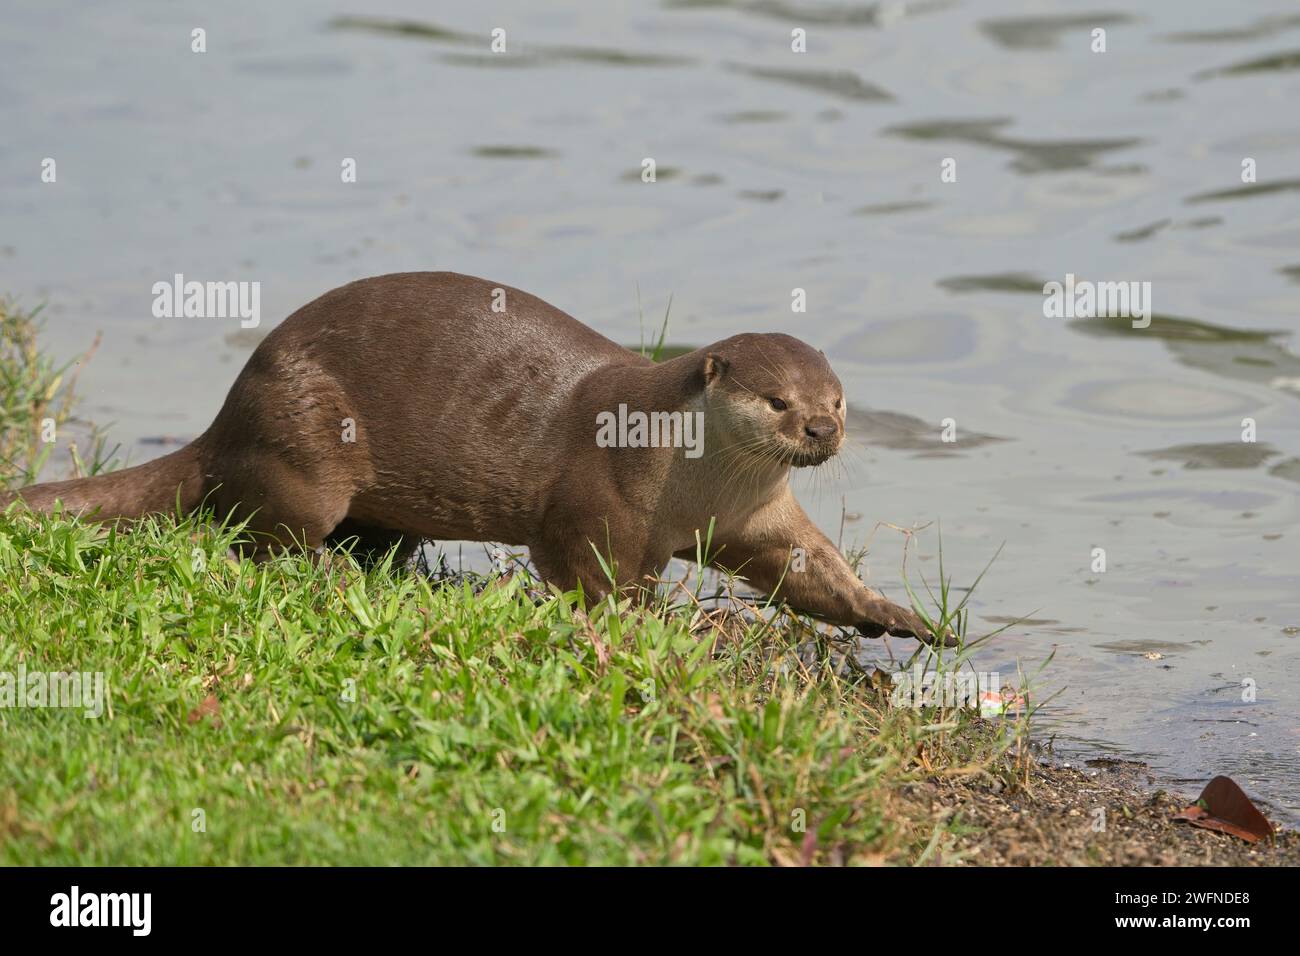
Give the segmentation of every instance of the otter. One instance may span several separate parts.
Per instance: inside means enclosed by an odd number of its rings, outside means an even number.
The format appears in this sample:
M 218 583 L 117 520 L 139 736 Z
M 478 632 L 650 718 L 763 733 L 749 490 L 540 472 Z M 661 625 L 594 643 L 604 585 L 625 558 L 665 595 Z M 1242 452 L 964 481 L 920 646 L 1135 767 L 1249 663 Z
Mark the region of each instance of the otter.
M 0 497 L 0 507 L 18 499 L 34 510 L 63 509 L 98 520 L 131 520 L 150 514 L 206 508 L 247 522 L 250 556 L 257 561 L 285 548 L 321 549 L 354 538 L 356 554 L 409 556 L 422 539 L 478 540 L 526 547 L 542 580 L 598 600 L 615 590 L 642 588 L 656 579 L 672 556 L 695 560 L 698 534 L 711 535 L 713 563 L 791 608 L 874 637 L 885 633 L 936 641 L 923 619 L 866 586 L 798 504 L 789 487 L 790 468 L 818 466 L 836 454 L 843 443 L 846 406 L 842 387 L 823 353 L 789 335 L 746 333 L 659 363 L 620 346 L 550 304 L 512 287 L 450 272 L 418 272 L 363 279 L 330 291 L 293 313 L 256 347 L 210 427 L 188 446 L 153 461 L 102 476 L 34 485 Z

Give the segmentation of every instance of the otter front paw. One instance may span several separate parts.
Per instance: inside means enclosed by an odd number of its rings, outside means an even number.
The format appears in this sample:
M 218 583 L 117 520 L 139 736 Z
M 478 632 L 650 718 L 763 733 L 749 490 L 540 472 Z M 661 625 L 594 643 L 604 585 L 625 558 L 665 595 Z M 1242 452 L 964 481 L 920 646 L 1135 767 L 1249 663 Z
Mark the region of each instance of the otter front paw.
M 879 637 L 884 633 L 902 637 L 911 637 L 928 644 L 949 647 L 957 646 L 959 640 L 950 628 L 946 629 L 942 639 L 937 638 L 931 630 L 919 616 L 912 611 L 887 601 L 882 600 L 873 604 L 866 619 L 855 626 L 863 636 L 871 638 Z

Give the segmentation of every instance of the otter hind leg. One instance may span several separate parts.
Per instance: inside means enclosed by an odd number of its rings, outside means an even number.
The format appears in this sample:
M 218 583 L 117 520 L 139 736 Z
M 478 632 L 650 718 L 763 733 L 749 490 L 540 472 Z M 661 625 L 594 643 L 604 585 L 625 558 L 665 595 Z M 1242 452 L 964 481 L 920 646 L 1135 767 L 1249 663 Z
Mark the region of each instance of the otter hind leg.
M 345 518 L 325 538 L 325 546 L 332 548 L 350 548 L 351 553 L 361 566 L 368 569 L 376 566 L 395 548 L 394 567 L 402 567 L 420 545 L 419 538 L 386 528 L 369 524 L 350 518 Z
M 287 550 L 315 550 L 324 545 L 327 537 L 346 518 L 351 494 L 316 475 L 305 475 L 299 470 L 268 456 L 255 462 L 228 462 L 220 485 L 213 494 L 212 505 L 219 516 L 233 515 L 234 520 L 246 520 L 245 539 L 239 550 L 257 562 Z

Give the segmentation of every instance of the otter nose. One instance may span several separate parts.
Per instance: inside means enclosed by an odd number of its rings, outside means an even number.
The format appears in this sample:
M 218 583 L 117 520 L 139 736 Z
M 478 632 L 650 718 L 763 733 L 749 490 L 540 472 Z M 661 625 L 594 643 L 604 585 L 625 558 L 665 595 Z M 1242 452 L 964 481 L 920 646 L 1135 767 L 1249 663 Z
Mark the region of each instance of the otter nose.
M 838 429 L 838 423 L 832 418 L 828 416 L 821 416 L 807 421 L 804 429 L 807 436 L 817 440 L 823 440 L 833 437 Z

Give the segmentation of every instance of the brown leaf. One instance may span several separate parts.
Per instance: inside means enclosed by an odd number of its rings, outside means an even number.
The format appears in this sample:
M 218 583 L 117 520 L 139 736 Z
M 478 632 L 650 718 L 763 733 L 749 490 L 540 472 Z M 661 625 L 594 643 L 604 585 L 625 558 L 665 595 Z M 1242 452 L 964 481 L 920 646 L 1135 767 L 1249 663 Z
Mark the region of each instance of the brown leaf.
M 587 616 L 579 611 L 575 611 L 574 616 L 580 623 L 585 636 L 589 639 L 596 655 L 599 670 L 603 673 L 607 667 L 610 657 L 609 646 L 604 642 Z
M 220 717 L 221 709 L 219 699 L 214 695 L 209 694 L 199 706 L 189 712 L 187 719 L 190 724 L 198 723 L 205 717 L 212 717 L 214 726 L 220 726 Z
M 1235 836 L 1252 843 L 1274 838 L 1274 830 L 1271 824 L 1255 806 L 1237 784 L 1229 777 L 1220 775 L 1212 779 L 1203 790 L 1196 804 L 1175 815 L 1174 820 L 1210 830 Z

